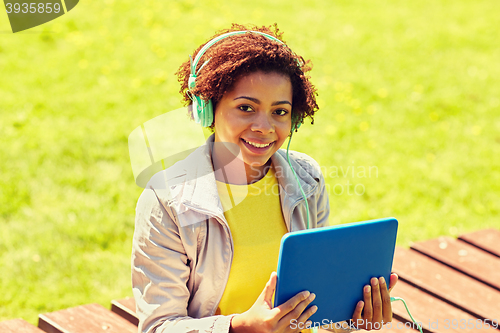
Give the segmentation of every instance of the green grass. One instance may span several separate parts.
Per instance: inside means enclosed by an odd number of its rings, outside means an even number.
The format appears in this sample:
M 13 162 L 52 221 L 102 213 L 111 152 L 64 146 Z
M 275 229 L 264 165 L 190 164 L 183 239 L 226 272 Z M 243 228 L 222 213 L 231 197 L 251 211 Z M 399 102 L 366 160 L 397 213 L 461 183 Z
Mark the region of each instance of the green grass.
M 187 55 L 216 30 L 228 27 L 232 23 L 278 24 L 291 48 L 315 63 L 312 78 L 318 89 L 320 108 L 313 126 L 303 125 L 292 141 L 292 149 L 307 152 L 323 166 L 330 193 L 331 225 L 393 215 L 400 220 L 399 246 L 441 235 L 455 236 L 469 231 L 500 226 L 500 82 L 500 52 L 497 19 L 500 4 L 489 1 L 386 1 L 246 2 L 143 1 L 139 2 L 106 0 L 102 2 L 83 1 L 65 16 L 26 32 L 11 34 L 6 14 L 0 15 L 0 125 L 2 146 L 0 150 L 0 221 L 2 228 L 0 239 L 0 320 L 21 317 L 36 324 L 37 314 L 96 301 L 108 308 L 110 299 L 131 296 L 130 255 L 135 203 L 141 191 L 134 183 L 128 155 L 127 137 L 139 124 L 181 105 L 174 71 Z

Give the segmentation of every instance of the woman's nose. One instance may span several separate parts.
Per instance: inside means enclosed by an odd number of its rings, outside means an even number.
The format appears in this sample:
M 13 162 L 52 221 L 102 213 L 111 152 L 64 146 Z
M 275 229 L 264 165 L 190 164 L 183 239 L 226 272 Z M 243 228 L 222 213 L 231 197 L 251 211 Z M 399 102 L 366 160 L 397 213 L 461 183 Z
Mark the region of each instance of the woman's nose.
M 254 131 L 260 132 L 265 134 L 274 132 L 274 124 L 272 119 L 273 118 L 268 115 L 264 113 L 258 113 L 254 119 L 251 128 Z

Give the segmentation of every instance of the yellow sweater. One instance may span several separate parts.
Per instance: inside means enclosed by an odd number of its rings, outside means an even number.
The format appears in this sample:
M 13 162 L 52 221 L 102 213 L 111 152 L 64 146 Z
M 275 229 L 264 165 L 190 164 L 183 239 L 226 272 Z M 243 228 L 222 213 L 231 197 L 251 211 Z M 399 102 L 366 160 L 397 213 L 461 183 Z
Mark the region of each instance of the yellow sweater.
M 254 304 L 270 277 L 271 272 L 276 272 L 281 238 L 287 231 L 281 209 L 278 184 L 274 169 L 270 168 L 266 176 L 257 182 L 249 185 L 233 185 L 217 182 L 219 194 L 231 232 L 234 244 L 234 254 L 228 282 L 216 313 L 226 315 L 245 312 Z

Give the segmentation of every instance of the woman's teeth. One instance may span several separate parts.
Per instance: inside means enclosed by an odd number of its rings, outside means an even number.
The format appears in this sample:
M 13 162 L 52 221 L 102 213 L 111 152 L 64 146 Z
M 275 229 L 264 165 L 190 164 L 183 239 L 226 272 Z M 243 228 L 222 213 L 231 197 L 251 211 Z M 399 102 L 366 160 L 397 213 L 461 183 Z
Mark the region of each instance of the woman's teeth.
M 245 142 L 255 147 L 260 148 L 268 147 L 272 142 L 267 144 L 260 144 L 251 142 L 243 139 Z

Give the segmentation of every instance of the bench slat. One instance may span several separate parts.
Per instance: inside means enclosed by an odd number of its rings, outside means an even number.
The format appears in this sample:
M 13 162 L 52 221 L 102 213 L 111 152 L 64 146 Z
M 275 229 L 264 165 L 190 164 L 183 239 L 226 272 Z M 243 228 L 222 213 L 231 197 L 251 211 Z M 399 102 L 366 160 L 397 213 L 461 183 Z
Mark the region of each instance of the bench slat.
M 139 322 L 136 312 L 135 299 L 129 297 L 124 299 L 116 300 L 112 300 L 111 305 L 111 311 L 112 311 L 133 324 L 137 326 Z
M 500 258 L 479 249 L 467 243 L 448 237 L 438 237 L 440 238 L 413 244 L 411 248 L 459 271 L 500 291 Z
M 406 302 L 410 311 L 417 322 L 420 322 L 424 328 L 430 332 L 439 333 L 445 333 L 452 332 L 463 333 L 465 328 L 469 333 L 482 332 L 485 328 L 481 320 L 417 288 L 403 281 L 399 281 L 392 292 L 391 296 L 403 298 Z M 411 322 L 411 319 L 401 301 L 392 302 L 393 312 L 396 317 L 401 317 L 406 321 Z
M 404 280 L 437 297 L 481 319 L 495 319 L 500 318 L 500 292 L 461 273 L 413 250 L 408 250 L 397 247 L 395 253 L 393 266 L 393 270 Z
M 460 236 L 458 239 L 471 244 L 481 249 L 499 257 L 500 257 L 500 230 L 494 229 L 484 229 L 486 230 L 481 230 Z
M 137 326 L 132 324 L 123 318 L 98 304 L 88 304 L 54 312 L 40 315 L 39 318 L 39 327 L 47 333 L 137 333 Z
M 0 322 L 0 332 L 3 333 L 44 333 L 42 330 L 35 326 L 21 319 L 11 319 L 13 320 L 9 320 Z

